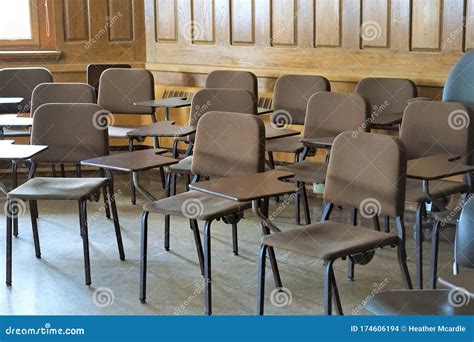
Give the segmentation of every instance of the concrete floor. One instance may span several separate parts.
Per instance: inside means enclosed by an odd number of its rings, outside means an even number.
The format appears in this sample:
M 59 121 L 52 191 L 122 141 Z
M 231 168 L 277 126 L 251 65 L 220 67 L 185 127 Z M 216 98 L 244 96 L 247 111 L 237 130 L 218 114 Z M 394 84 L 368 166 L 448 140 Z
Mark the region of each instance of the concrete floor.
M 130 204 L 127 175 L 121 174 L 116 176 L 116 189 L 119 214 L 127 261 L 119 261 L 112 221 L 106 220 L 101 202 L 88 204 L 90 250 L 92 271 L 92 287 L 84 285 L 82 242 L 79 233 L 78 211 L 76 202 L 39 201 L 39 225 L 42 259 L 35 258 L 28 208 L 20 218 L 20 236 L 13 241 L 13 286 L 0 288 L 0 315 L 201 315 L 203 302 L 202 283 L 193 238 L 186 219 L 172 216 L 171 239 L 171 252 L 165 252 L 163 246 L 163 215 L 150 215 L 148 287 L 147 304 L 143 305 L 138 301 L 139 272 L 140 224 L 141 207 L 145 200 L 139 195 L 136 207 Z M 254 315 L 257 273 L 257 256 L 261 230 L 258 222 L 249 211 L 239 225 L 239 257 L 232 254 L 231 227 L 219 221 L 213 224 L 213 293 L 214 315 Z M 277 250 L 277 257 L 284 286 L 289 290 L 292 299 L 281 304 L 275 296 L 274 305 L 270 299 L 274 285 L 270 267 L 267 273 L 266 314 L 277 315 L 322 315 L 322 294 L 323 284 L 322 263 L 317 260 Z M 345 277 L 346 261 L 335 262 L 335 273 L 345 314 L 369 314 L 362 306 L 363 301 L 368 300 L 378 291 L 403 288 L 395 248 L 377 249 L 375 257 L 367 266 L 356 266 L 356 279 L 352 282 Z M 452 228 L 441 233 L 449 237 L 440 244 L 440 274 L 450 273 L 453 246 L 449 241 L 452 237 Z M 413 215 L 408 213 L 406 221 L 409 240 L 407 245 L 410 271 L 414 279 Z M 292 228 L 294 206 L 290 204 L 276 217 L 275 221 L 283 230 Z M 150 171 L 142 176 L 143 184 L 156 195 L 162 194 L 156 171 Z M 321 214 L 321 200 L 311 197 L 312 218 L 317 221 Z M 332 218 L 345 222 L 349 221 L 349 211 L 336 209 Z M 425 279 L 427 280 L 430 246 L 425 242 Z M 0 238 L 0 257 L 5 254 L 4 234 Z M 5 258 L 1 257 L 0 276 L 5 274 Z M 10 188 L 10 180 L 8 176 L 0 181 Z M 1 226 L 5 226 L 5 217 L 2 211 Z M 275 210 L 278 204 L 272 203 L 270 211 Z M 178 191 L 183 191 L 183 185 L 179 184 Z

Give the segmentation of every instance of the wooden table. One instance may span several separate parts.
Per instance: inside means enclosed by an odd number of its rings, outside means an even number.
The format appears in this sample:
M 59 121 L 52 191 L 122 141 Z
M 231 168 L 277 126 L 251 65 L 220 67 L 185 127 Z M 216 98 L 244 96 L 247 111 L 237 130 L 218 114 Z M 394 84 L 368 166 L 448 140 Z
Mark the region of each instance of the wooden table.
M 432 181 L 474 172 L 474 166 L 466 165 L 462 163 L 460 157 L 455 157 L 445 154 L 437 155 L 420 158 L 408 161 L 407 170 L 407 178 L 422 180 L 423 192 L 425 195 L 440 211 L 447 210 L 444 204 L 439 201 L 438 198 L 433 197 L 430 191 L 429 182 Z M 423 285 L 423 252 L 422 245 L 420 242 L 416 250 L 416 281 L 417 287 L 421 289 Z M 417 223 L 415 226 L 415 236 L 421 240 L 421 228 Z
M 150 192 L 140 185 L 138 173 L 142 171 L 149 170 L 155 168 L 167 166 L 178 163 L 177 159 L 167 157 L 160 155 L 167 151 L 164 149 L 148 149 L 145 150 L 115 154 L 81 161 L 81 165 L 95 167 L 103 169 L 110 175 L 110 171 L 117 171 L 131 173 L 132 175 L 132 181 L 135 188 L 138 189 L 141 194 L 150 201 L 156 201 L 157 199 Z
M 336 137 L 318 137 L 320 138 L 315 138 L 303 139 L 301 140 L 303 144 L 311 147 L 327 149 L 331 149 L 333 144 Z
M 0 97 L 0 104 L 17 104 L 21 103 L 24 99 L 23 97 Z
M 265 127 L 266 139 L 268 140 L 275 139 L 292 136 L 298 135 L 301 133 L 300 132 L 293 130 L 283 128 L 279 128 L 273 127 L 275 126 L 270 123 L 265 123 Z

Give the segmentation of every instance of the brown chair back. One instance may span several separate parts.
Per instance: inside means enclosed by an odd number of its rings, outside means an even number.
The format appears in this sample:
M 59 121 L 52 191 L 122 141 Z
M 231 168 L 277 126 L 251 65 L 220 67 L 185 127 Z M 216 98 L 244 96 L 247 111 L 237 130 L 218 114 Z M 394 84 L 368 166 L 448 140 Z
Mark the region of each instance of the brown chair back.
M 408 100 L 417 97 L 417 87 L 410 79 L 388 78 L 364 78 L 356 85 L 356 93 L 364 96 L 369 102 L 372 108 L 373 113 L 379 115 L 397 113 L 402 113 L 408 104 Z
M 101 76 L 99 86 L 98 104 L 105 109 L 115 114 L 153 114 L 153 108 L 149 107 L 135 106 L 134 102 L 154 100 L 154 80 L 153 75 L 149 71 L 142 69 L 118 69 L 112 68 L 104 71 Z
M 308 102 L 306 118 L 304 126 L 303 136 L 305 139 L 319 137 L 329 137 L 336 136 L 344 131 L 363 132 L 368 130 L 368 120 L 370 113 L 370 107 L 367 101 L 361 96 L 357 94 L 345 93 L 339 93 L 322 92 L 312 95 Z
M 100 78 L 103 72 L 108 69 L 115 68 L 117 68 L 128 69 L 132 67 L 128 64 L 89 64 L 87 67 L 87 78 L 86 82 L 95 89 L 96 97 L 97 97 L 99 89 Z
M 29 67 L 25 67 L 23 68 L 5 68 L 0 70 L 0 97 L 23 97 L 23 101 L 19 104 L 12 104 L 0 105 L 0 113 L 16 113 L 20 112 L 29 113 L 30 109 L 32 93 L 36 86 L 42 83 L 50 83 L 54 81 L 49 70 L 45 68 Z
M 327 173 L 324 198 L 327 202 L 339 206 L 345 206 L 359 209 L 368 214 L 374 212 L 380 215 L 388 215 L 392 217 L 403 216 L 405 201 L 406 171 L 407 165 L 406 151 L 400 139 L 385 135 L 362 133 L 355 136 L 350 132 L 344 132 L 337 137 L 333 145 Z
M 94 88 L 87 84 L 83 83 L 42 83 L 33 90 L 31 102 L 31 115 L 33 116 L 36 109 L 43 104 L 48 103 L 96 103 L 96 97 Z
M 206 81 L 206 88 L 212 88 L 235 89 L 241 89 L 250 91 L 258 99 L 258 83 L 256 75 L 250 72 L 244 71 L 218 70 L 215 70 L 208 74 Z
M 100 120 L 108 114 L 101 107 L 95 104 L 51 103 L 40 105 L 36 110 L 33 119 L 33 124 L 31 138 L 31 144 L 45 145 L 49 148 L 32 159 L 39 163 L 65 164 L 69 163 L 78 164 L 83 160 L 101 156 L 108 155 L 109 151 L 107 126 L 102 125 Z
M 474 132 L 472 125 L 474 118 L 468 107 L 463 104 L 454 102 L 426 101 L 417 101 L 410 104 L 405 111 L 400 132 L 400 137 L 407 148 L 408 158 L 412 159 L 439 154 L 450 154 L 454 156 L 459 156 L 466 157 L 466 162 L 471 163 L 471 157 L 474 146 Z
M 286 75 L 278 78 L 274 86 L 273 101 L 272 107 L 274 111 L 274 117 L 278 116 L 281 112 L 288 117 L 285 121 L 291 124 L 296 124 L 303 125 L 305 122 L 306 111 L 308 102 L 312 95 L 318 92 L 326 91 L 330 91 L 330 83 L 326 78 L 321 76 L 301 75 Z
M 234 113 L 213 111 L 205 114 L 198 123 L 192 165 L 192 173 L 198 175 L 216 177 L 231 177 L 247 175 L 264 172 L 265 141 L 265 128 L 263 122 L 259 117 L 242 113 Z
M 257 114 L 257 100 L 253 93 L 247 90 L 227 89 L 202 89 L 195 94 L 192 100 L 192 103 L 189 120 L 189 125 L 196 126 L 202 116 L 209 111 L 215 111 L 230 112 L 250 114 Z

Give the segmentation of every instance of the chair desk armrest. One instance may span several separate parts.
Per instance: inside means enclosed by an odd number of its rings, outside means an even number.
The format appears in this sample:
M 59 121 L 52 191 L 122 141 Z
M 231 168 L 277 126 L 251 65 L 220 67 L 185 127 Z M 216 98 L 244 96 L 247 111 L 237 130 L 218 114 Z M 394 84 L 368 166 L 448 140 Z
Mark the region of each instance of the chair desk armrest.
M 292 193 L 296 191 L 294 183 L 283 182 L 282 179 L 293 177 L 293 173 L 284 171 L 270 171 L 253 175 L 219 179 L 191 184 L 190 188 L 194 190 L 203 192 L 239 202 L 246 202 L 254 200 Z

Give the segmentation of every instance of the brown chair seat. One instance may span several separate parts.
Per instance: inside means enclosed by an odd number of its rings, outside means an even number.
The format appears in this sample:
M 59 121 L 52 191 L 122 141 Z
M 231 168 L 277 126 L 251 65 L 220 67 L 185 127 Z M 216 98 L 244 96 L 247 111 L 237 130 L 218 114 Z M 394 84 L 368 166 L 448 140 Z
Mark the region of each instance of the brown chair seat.
M 165 168 L 165 172 L 170 173 L 191 173 L 192 160 L 192 156 L 189 156 L 181 160 L 176 164 L 171 165 Z
M 262 243 L 266 245 L 325 260 L 334 260 L 349 255 L 355 254 L 388 245 L 396 244 L 399 241 L 397 235 L 379 232 L 371 229 L 358 227 L 337 222 L 325 221 L 299 228 L 273 234 L 267 235 L 262 238 Z
M 327 168 L 328 164 L 324 163 L 315 162 L 309 161 L 301 161 L 303 162 L 288 165 L 280 169 L 294 173 L 297 181 L 308 183 L 324 183 L 326 178 Z
M 8 193 L 8 198 L 22 199 L 25 200 L 31 199 L 38 200 L 44 199 L 45 200 L 79 200 L 87 198 L 96 193 L 107 184 L 108 178 L 58 178 L 36 177 L 27 182 Z
M 277 152 L 294 153 L 298 153 L 302 152 L 304 147 L 302 143 L 300 142 L 301 136 L 292 136 L 288 137 L 281 138 L 268 140 L 266 142 L 266 150 L 270 152 Z
M 176 216 L 183 216 L 198 220 L 213 220 L 243 210 L 250 208 L 252 204 L 245 202 L 237 202 L 220 197 L 207 194 L 197 191 L 190 191 L 166 198 L 150 203 L 145 204 L 143 207 L 144 211 Z
M 450 290 L 397 290 L 395 291 L 389 291 L 376 294 L 373 299 L 367 302 L 366 306 L 369 311 L 377 315 L 434 315 L 438 316 L 451 315 L 470 315 L 474 314 L 474 301 L 470 300 L 466 305 L 461 305 L 457 307 L 450 304 Z
M 429 190 L 434 198 L 439 198 L 447 196 L 458 193 L 463 193 L 467 191 L 467 185 L 461 182 L 445 181 L 429 181 Z M 413 202 L 418 202 L 427 200 L 426 196 L 423 192 L 423 184 L 422 180 L 412 179 L 407 179 L 406 196 L 406 201 Z

